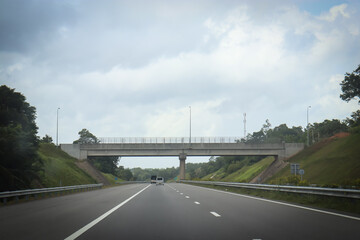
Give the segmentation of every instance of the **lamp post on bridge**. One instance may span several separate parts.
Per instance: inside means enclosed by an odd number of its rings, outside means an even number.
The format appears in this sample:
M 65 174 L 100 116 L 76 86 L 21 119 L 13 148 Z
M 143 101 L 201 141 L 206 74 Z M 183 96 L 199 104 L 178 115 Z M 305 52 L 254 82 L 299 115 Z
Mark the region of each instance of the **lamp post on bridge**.
M 57 111 L 57 121 L 56 136 L 56 146 L 58 146 L 58 121 L 59 109 L 60 109 L 58 106 Z
M 307 146 L 309 146 L 309 110 L 311 107 L 312 106 L 308 106 L 307 109 Z
M 191 106 L 189 106 L 190 114 L 190 135 L 189 142 L 191 146 Z

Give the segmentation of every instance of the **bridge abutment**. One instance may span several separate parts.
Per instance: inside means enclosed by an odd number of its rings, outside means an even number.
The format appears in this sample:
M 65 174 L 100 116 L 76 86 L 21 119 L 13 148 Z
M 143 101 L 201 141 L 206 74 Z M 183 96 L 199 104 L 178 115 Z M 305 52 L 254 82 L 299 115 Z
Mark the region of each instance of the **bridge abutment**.
M 187 155 L 184 153 L 180 153 L 179 157 L 180 163 L 180 177 L 179 175 L 180 180 L 185 180 L 185 162 Z

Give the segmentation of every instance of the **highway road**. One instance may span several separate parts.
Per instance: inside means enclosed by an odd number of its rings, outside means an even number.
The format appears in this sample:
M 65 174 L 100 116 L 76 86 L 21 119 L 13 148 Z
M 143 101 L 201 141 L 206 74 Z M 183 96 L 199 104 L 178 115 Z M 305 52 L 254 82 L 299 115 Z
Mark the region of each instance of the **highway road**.
M 0 207 L 0 239 L 127 239 L 257 239 L 360 239 L 360 216 L 350 216 L 271 201 L 254 198 L 185 184 L 172 183 L 161 186 L 146 184 L 134 184 L 74 194 Z

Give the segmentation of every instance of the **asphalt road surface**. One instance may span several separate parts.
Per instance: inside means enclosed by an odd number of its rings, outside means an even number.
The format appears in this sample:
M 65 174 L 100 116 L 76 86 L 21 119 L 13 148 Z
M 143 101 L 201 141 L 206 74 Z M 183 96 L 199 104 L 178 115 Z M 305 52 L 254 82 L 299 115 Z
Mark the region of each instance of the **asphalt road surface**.
M 360 239 L 360 216 L 350 216 L 271 201 L 264 200 L 190 185 L 173 183 L 158 186 L 147 184 L 134 184 L 40 200 L 0 207 L 0 239 L 130 239 L 252 239 L 299 239 L 303 240 L 312 239 Z

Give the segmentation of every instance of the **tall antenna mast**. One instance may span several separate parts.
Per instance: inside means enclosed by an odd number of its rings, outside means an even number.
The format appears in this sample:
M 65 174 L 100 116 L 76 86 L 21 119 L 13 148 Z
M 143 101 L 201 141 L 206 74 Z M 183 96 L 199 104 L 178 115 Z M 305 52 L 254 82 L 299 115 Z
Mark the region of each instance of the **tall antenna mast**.
M 244 125 L 244 140 L 246 137 L 246 113 L 242 114 L 244 115 L 244 121 L 243 119 Z

